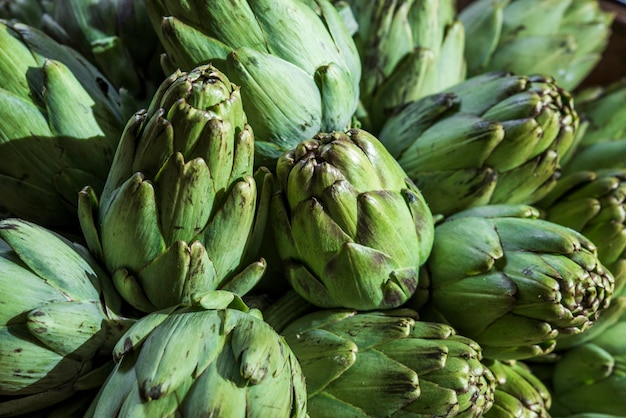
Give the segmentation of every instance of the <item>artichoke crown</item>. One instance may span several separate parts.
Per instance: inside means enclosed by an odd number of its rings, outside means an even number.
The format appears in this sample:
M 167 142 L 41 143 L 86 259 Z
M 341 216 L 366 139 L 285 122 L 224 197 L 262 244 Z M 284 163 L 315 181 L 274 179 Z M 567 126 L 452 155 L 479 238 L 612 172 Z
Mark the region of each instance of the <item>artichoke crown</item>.
M 361 129 L 319 135 L 298 145 L 294 150 L 285 153 L 277 162 L 277 179 L 280 189 L 274 200 L 274 222 L 280 256 L 286 263 L 290 280 L 302 297 L 319 306 L 370 309 L 381 307 L 397 307 L 411 295 L 417 287 L 419 267 L 426 261 L 432 244 L 433 219 L 429 209 L 419 191 L 376 138 Z
M 436 227 L 433 250 L 427 264 L 429 274 L 431 297 L 424 311 L 426 318 L 437 318 L 455 327 L 460 333 L 476 340 L 483 348 L 486 357 L 500 359 L 521 359 L 552 352 L 558 334 L 574 334 L 582 332 L 592 325 L 600 313 L 608 307 L 614 290 L 614 276 L 599 262 L 595 245 L 577 231 L 546 220 L 537 219 L 538 211 L 525 212 L 531 216 L 483 212 L 480 206 L 451 217 Z M 502 210 L 511 211 L 511 205 L 502 205 Z M 485 205 L 485 210 L 494 208 Z
M 489 369 L 481 363 L 482 356 L 480 347 L 474 341 L 456 334 L 452 328 L 444 324 L 418 321 L 416 313 L 408 308 L 374 312 L 360 312 L 348 310 L 331 310 L 314 312 L 295 320 L 283 330 L 286 340 L 299 360 L 306 379 L 309 396 L 308 409 L 311 417 L 334 416 L 394 416 L 412 415 L 443 416 L 480 416 L 492 406 L 495 381 Z

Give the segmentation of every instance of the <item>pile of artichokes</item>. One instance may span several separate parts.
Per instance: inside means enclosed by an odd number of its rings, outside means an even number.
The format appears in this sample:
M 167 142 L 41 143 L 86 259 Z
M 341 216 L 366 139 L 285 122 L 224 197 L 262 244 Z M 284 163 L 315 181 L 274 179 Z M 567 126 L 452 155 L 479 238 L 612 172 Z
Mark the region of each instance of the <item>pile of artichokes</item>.
M 0 0 L 0 417 L 121 417 L 326 418 L 349 417 L 626 418 L 626 78 L 594 86 L 584 82 L 602 60 L 616 16 L 597 0 L 476 0 L 462 6 L 454 0 Z

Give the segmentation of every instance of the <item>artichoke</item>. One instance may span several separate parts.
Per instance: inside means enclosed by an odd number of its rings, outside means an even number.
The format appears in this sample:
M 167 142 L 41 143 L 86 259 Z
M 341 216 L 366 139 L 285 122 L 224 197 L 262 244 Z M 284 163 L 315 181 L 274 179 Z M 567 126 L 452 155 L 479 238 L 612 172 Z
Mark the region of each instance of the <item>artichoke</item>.
M 102 194 L 98 196 L 90 187 L 81 190 L 79 201 L 80 225 L 90 249 L 105 265 L 122 297 L 138 310 L 148 312 L 192 301 L 193 295 L 218 288 L 246 294 L 260 278 L 265 268 L 264 260 L 254 261 L 269 208 L 271 174 L 266 170 L 258 170 L 258 183 L 266 192 L 257 191 L 257 181 L 253 176 L 254 136 L 243 111 L 239 88 L 230 82 L 225 75 L 208 64 L 187 73 L 176 71 L 161 84 L 148 109 L 137 112 L 129 121 L 124 131 Z
M 617 322 L 590 341 L 565 351 L 555 365 L 554 372 L 552 378 L 553 398 L 552 415 L 565 417 L 577 413 L 599 413 L 620 416 L 624 416 L 624 395 L 626 391 L 626 342 L 623 337 L 626 333 L 626 316 L 622 316 L 621 320 Z
M 103 188 L 124 123 L 118 94 L 105 77 L 76 52 L 57 43 L 42 32 L 28 26 L 0 21 L 0 47 L 2 58 L 0 62 L 0 132 L 0 206 L 17 217 L 29 220 L 45 227 L 68 228 L 77 227 L 76 212 L 79 191 L 88 184 L 98 191 Z
M 194 417 L 216 416 L 238 418 L 265 417 L 306 417 L 306 389 L 300 367 L 293 353 L 284 341 L 260 316 L 258 311 L 248 309 L 236 295 L 225 291 L 215 291 L 200 299 L 198 305 L 166 309 L 149 314 L 136 322 L 120 340 L 113 352 L 117 364 L 84 417 L 171 417 L 175 416 Z
M 425 96 L 439 92 L 464 80 L 466 69 L 464 54 L 465 39 L 463 26 L 456 16 L 455 0 L 418 1 L 414 0 L 336 0 L 335 5 L 345 13 L 352 13 L 357 29 L 354 40 L 361 57 L 362 76 L 360 86 L 360 98 L 366 114 L 359 117 L 363 127 L 376 135 L 387 116 L 396 108 Z
M 271 218 L 278 252 L 284 264 L 285 273 L 294 290 L 310 303 L 322 307 L 342 307 L 363 310 L 395 308 L 406 302 L 418 287 L 420 266 L 426 261 L 432 247 L 434 224 L 432 215 L 420 192 L 378 140 L 366 131 L 354 129 L 346 132 L 321 133 L 282 155 L 278 161 L 276 170 L 277 190 L 272 200 Z
M 548 192 L 560 174 L 559 159 L 570 148 L 578 126 L 578 117 L 570 94 L 558 86 L 552 78 L 540 75 L 518 76 L 506 73 L 488 73 L 468 79 L 439 94 L 428 96 L 408 104 L 388 118 L 378 137 L 400 164 L 422 192 L 433 213 L 448 215 L 470 207 L 491 204 L 514 203 L 532 204 Z
M 121 300 L 113 288 L 109 277 L 101 270 L 85 248 L 64 238 L 45 228 L 24 220 L 9 218 L 0 222 L 0 416 L 13 416 L 34 412 L 61 402 L 75 394 L 96 387 L 104 381 L 106 374 L 113 366 L 110 360 L 110 351 L 132 320 L 120 316 Z
M 486 358 L 501 360 L 523 359 L 550 353 L 554 350 L 557 337 L 564 334 L 576 334 L 587 330 L 609 305 L 614 287 L 614 277 L 599 262 L 594 244 L 577 231 L 539 218 L 539 210 L 523 205 L 490 205 L 466 210 L 448 218 L 436 227 L 432 253 L 425 266 L 429 283 L 429 299 L 420 311 L 423 319 L 448 323 L 460 333 L 479 342 Z
M 244 108 L 255 131 L 257 163 L 272 168 L 282 153 L 321 131 L 344 130 L 349 126 L 358 104 L 361 69 L 359 56 L 350 33 L 330 0 L 239 0 L 227 2 L 215 0 L 190 0 L 183 3 L 163 0 L 147 0 L 146 5 L 154 26 L 167 54 L 168 69 L 180 68 L 185 72 L 200 64 L 210 62 L 222 71 L 235 83 L 241 86 Z
M 494 394 L 494 403 L 491 409 L 484 414 L 483 418 L 550 418 L 549 409 L 551 405 L 551 395 L 545 384 L 535 376 L 527 365 L 519 361 L 496 361 L 486 363 L 496 378 L 497 384 Z
M 415 312 L 409 309 L 362 312 L 350 310 L 323 310 L 308 314 L 290 323 L 282 332 L 301 365 L 307 383 L 308 399 L 308 412 L 311 417 L 479 417 L 491 407 L 493 401 L 495 380 L 489 369 L 481 363 L 481 348 L 473 341 L 455 333 L 454 329 L 444 324 L 419 321 Z
M 607 170 L 600 172 L 581 171 L 572 173 L 560 179 L 553 190 L 541 201 L 536 204 L 544 211 L 544 219 L 572 228 L 580 232 L 596 245 L 598 257 L 601 263 L 611 271 L 615 280 L 615 294 L 619 294 L 626 283 L 626 169 L 622 170 Z
M 576 88 L 598 63 L 607 44 L 614 15 L 601 9 L 597 0 L 477 0 L 461 11 L 459 17 L 465 28 L 467 42 L 465 48 L 469 77 L 488 71 L 509 71 L 519 74 L 544 73 L 554 77 L 561 86 L 569 90 Z

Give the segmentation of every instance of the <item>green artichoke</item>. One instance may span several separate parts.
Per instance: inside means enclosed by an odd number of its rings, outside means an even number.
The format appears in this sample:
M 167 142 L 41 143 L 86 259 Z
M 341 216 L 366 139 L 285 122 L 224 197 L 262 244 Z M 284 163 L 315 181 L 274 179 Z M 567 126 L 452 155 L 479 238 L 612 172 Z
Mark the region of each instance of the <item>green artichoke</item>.
M 307 383 L 308 399 L 308 412 L 311 418 L 326 417 L 479 417 L 491 407 L 494 394 L 495 380 L 489 369 L 481 363 L 481 348 L 473 341 L 458 334 L 450 327 L 443 324 L 419 321 L 415 312 L 409 309 L 362 312 L 350 310 L 323 310 L 306 315 L 289 324 L 282 333 L 300 363 Z
M 552 78 L 540 75 L 520 76 L 504 73 L 488 73 L 468 79 L 440 94 L 429 96 L 410 103 L 387 119 L 378 137 L 400 164 L 422 192 L 433 213 L 448 215 L 476 205 L 516 203 L 532 204 L 548 192 L 560 174 L 559 159 L 570 148 L 578 126 L 578 117 L 570 94 L 558 86 Z
M 554 350 L 557 337 L 562 334 L 574 334 L 586 331 L 609 305 L 614 286 L 613 275 L 600 264 L 594 244 L 575 230 L 538 218 L 539 210 L 521 205 L 491 205 L 467 210 L 450 217 L 436 227 L 432 253 L 425 266 L 428 273 L 424 278 L 429 280 L 429 300 L 420 310 L 423 319 L 448 323 L 460 333 L 479 342 L 486 358 L 502 360 L 523 359 L 546 354 Z
M 100 197 L 87 186 L 80 194 L 79 215 L 81 227 L 90 249 L 105 265 L 122 297 L 139 310 L 148 312 L 182 303 L 190 303 L 194 294 L 219 288 L 245 294 L 260 279 L 265 267 L 265 260 L 254 261 L 269 208 L 271 176 L 267 170 L 258 170 L 258 181 L 253 177 L 254 137 L 243 111 L 239 88 L 230 82 L 226 76 L 210 65 L 205 65 L 186 73 L 176 71 L 163 82 L 147 110 L 139 111 L 129 121 L 124 131 L 104 189 Z
M 597 0 L 477 0 L 461 11 L 459 17 L 465 28 L 467 42 L 465 48 L 469 77 L 488 71 L 509 71 L 519 74 L 542 73 L 552 75 L 562 87 L 572 91 L 588 75 L 600 60 L 609 38 L 614 14 L 601 9 Z
M 42 32 L 28 26 L 0 21 L 0 121 L 0 206 L 17 217 L 30 220 L 45 227 L 77 227 L 76 212 L 79 191 L 88 184 L 99 192 L 103 187 L 124 123 L 118 94 L 111 84 L 91 65 L 74 51 L 57 43 Z
M 519 361 L 496 361 L 486 363 L 494 375 L 497 382 L 494 394 L 494 405 L 482 417 L 487 418 L 550 418 L 549 409 L 551 405 L 551 395 L 545 384 L 535 376 L 527 365 Z
M 181 2 L 162 0 L 147 0 L 146 6 L 166 52 L 168 67 L 189 70 L 200 64 L 210 62 L 222 71 L 235 83 L 241 86 L 244 108 L 255 131 L 257 163 L 273 168 L 277 159 L 283 152 L 322 131 L 343 130 L 349 126 L 358 104 L 361 69 L 359 56 L 350 33 L 330 0 L 239 0 L 227 2 L 215 0 L 193 0 Z
M 107 372 L 113 367 L 109 353 L 120 336 L 131 324 L 131 320 L 120 316 L 121 300 L 114 290 L 109 277 L 101 270 L 85 248 L 64 238 L 47 229 L 24 220 L 9 218 L 0 222 L 0 416 L 13 416 L 34 412 L 51 405 L 59 403 L 77 393 L 96 387 L 104 381 Z
M 295 291 L 312 304 L 322 307 L 342 307 L 363 310 L 394 308 L 400 306 L 416 291 L 419 279 L 419 267 L 426 261 L 432 246 L 434 224 L 432 215 L 420 192 L 378 140 L 366 131 L 355 129 L 344 132 L 321 133 L 282 155 L 278 161 L 276 170 L 277 190 L 272 200 L 271 218 L 279 255 L 283 261 L 287 277 Z
M 173 308 L 149 314 L 136 322 L 120 340 L 113 352 L 117 364 L 87 412 L 85 417 L 218 417 L 246 418 L 287 417 L 305 417 L 307 401 L 305 384 L 300 367 L 294 355 L 283 339 L 262 319 L 257 311 L 248 309 L 236 295 L 223 291 L 216 291 L 199 300 L 198 306 Z
M 375 134 L 379 131 L 386 117 L 396 108 L 425 96 L 439 92 L 464 80 L 466 71 L 464 52 L 465 39 L 463 25 L 456 18 L 455 0 L 418 1 L 414 0 L 336 0 L 334 4 L 345 12 L 351 12 L 357 26 L 354 40 L 361 57 L 362 76 L 360 86 L 360 98 L 366 114 L 359 116 L 363 128 Z
M 615 294 L 619 294 L 626 283 L 626 170 L 606 170 L 602 172 L 581 171 L 572 173 L 558 180 L 556 186 L 545 198 L 536 204 L 543 210 L 545 219 L 571 228 L 580 232 L 595 244 L 600 262 L 611 271 L 615 280 Z
M 624 338 L 626 334 L 626 316 L 622 316 L 621 320 L 617 322 L 590 341 L 565 351 L 555 365 L 552 381 L 553 393 L 553 405 L 550 412 L 555 416 L 567 416 L 578 413 L 598 413 L 614 415 L 623 417 L 625 413 L 624 404 L 624 395 L 626 391 L 626 342 Z

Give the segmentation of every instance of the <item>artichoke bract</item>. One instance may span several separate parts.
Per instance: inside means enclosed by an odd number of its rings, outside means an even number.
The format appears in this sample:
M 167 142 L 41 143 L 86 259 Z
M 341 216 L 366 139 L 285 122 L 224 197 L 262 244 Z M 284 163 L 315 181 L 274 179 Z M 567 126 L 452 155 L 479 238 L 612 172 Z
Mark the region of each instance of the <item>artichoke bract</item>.
M 464 54 L 465 39 L 463 26 L 456 16 L 455 0 L 416 1 L 412 0 L 335 0 L 335 5 L 344 13 L 351 13 L 357 26 L 354 40 L 361 57 L 362 76 L 360 86 L 360 100 L 367 114 L 358 116 L 363 128 L 376 134 L 387 116 L 396 108 L 430 94 L 437 93 L 465 79 L 466 68 Z M 348 9 L 343 9 L 347 3 Z
M 397 309 L 384 311 L 360 312 L 349 310 L 324 310 L 305 315 L 289 324 L 282 333 L 300 363 L 307 385 L 309 414 L 312 418 L 357 417 L 481 417 L 493 404 L 495 380 L 491 372 L 481 361 L 481 348 L 476 342 L 455 333 L 454 329 L 444 324 L 419 321 L 416 312 L 409 309 Z
M 45 227 L 64 228 L 77 227 L 76 213 L 78 191 L 88 184 L 98 191 L 102 190 L 124 123 L 118 92 L 93 65 L 70 48 L 63 46 L 38 30 L 28 26 L 0 21 L 0 48 L 2 55 L 0 62 L 0 172 L 0 206 L 17 217 L 30 220 Z
M 349 128 L 358 104 L 361 65 L 354 41 L 337 11 L 329 0 L 237 0 L 231 3 L 218 0 L 192 0 L 184 3 L 161 0 L 148 0 L 146 5 L 154 26 L 167 54 L 166 66 L 188 71 L 198 65 L 210 62 L 222 71 L 235 83 L 241 86 L 244 108 L 255 131 L 257 162 L 272 168 L 282 153 L 318 133 Z
M 251 310 L 233 293 L 222 291 L 216 291 L 200 300 L 198 305 L 164 310 L 151 313 L 137 321 L 120 340 L 113 352 L 117 364 L 84 417 L 128 417 L 132 416 L 159 417 L 177 416 L 194 417 L 222 416 L 235 418 L 306 417 L 307 393 L 301 369 L 293 353 L 282 337 L 263 321 L 258 311 Z
M 253 175 L 254 137 L 242 108 L 239 88 L 230 82 L 226 76 L 209 64 L 185 73 L 178 71 L 169 76 L 160 86 L 148 109 L 137 112 L 129 121 L 124 131 L 104 188 L 100 197 L 87 186 L 79 195 L 79 216 L 81 227 L 89 248 L 106 266 L 123 298 L 138 309 L 147 312 L 191 301 L 195 293 L 221 288 L 243 295 L 260 279 L 265 267 L 264 259 L 254 261 L 269 208 L 271 173 L 260 168 L 257 173 L 259 188 Z
M 354 129 L 343 132 L 321 133 L 284 154 L 279 158 L 276 169 L 277 191 L 272 199 L 271 218 L 279 255 L 283 262 L 287 277 L 295 291 L 312 304 L 322 307 L 342 307 L 363 310 L 393 308 L 401 305 L 415 292 L 419 281 L 419 268 L 426 260 L 432 247 L 434 224 L 432 215 L 420 192 L 389 153 L 374 136 L 363 130 Z
M 581 333 L 589 328 L 609 305 L 614 288 L 614 278 L 598 259 L 596 248 L 592 242 L 575 230 L 538 218 L 539 210 L 525 205 L 490 205 L 466 210 L 448 218 L 436 227 L 433 249 L 426 266 L 429 294 L 428 302 L 419 309 L 423 319 L 439 321 L 450 324 L 460 333 L 479 342 L 486 358 L 504 360 L 523 359 L 550 353 L 554 350 L 558 335 Z
M 624 337 L 626 333 L 626 315 L 622 315 L 622 319 L 606 329 L 592 340 L 578 346 L 565 351 L 556 363 L 552 377 L 553 401 L 551 412 L 555 417 L 566 417 L 579 413 L 592 413 L 624 416 L 624 393 L 626 393 L 626 343 Z
M 465 55 L 468 67 L 468 75 L 473 76 L 484 72 L 501 70 L 524 74 L 539 72 L 551 75 L 566 89 L 573 90 L 593 69 L 599 61 L 609 39 L 614 14 L 604 11 L 596 0 L 477 0 L 461 11 L 459 17 L 465 28 L 467 42 L 465 48 Z
M 133 321 L 120 315 L 121 301 L 108 276 L 82 246 L 72 242 L 43 227 L 21 219 L 9 218 L 0 221 L 0 378 L 0 416 L 15 416 L 34 412 L 58 403 L 80 391 L 88 390 L 101 384 L 112 367 L 110 352 L 120 336 Z
M 557 85 L 551 77 L 540 75 L 523 76 L 494 72 L 473 77 L 448 89 L 442 93 L 425 97 L 406 105 L 388 118 L 378 136 L 380 140 L 397 160 L 422 192 L 433 213 L 447 215 L 475 206 L 491 204 L 532 204 L 545 195 L 560 175 L 560 158 L 571 146 L 579 123 L 579 119 L 570 94 Z
M 599 172 L 582 171 L 569 174 L 560 179 L 553 190 L 536 205 L 544 211 L 543 216 L 546 220 L 560 224 L 576 230 L 580 232 L 595 244 L 600 262 L 610 270 L 615 280 L 615 294 L 619 294 L 626 283 L 626 170 L 606 170 Z
M 512 418 L 516 417 L 523 418 L 527 417 L 538 418 L 550 418 L 551 394 L 546 386 L 531 370 L 527 365 L 519 361 L 494 361 L 486 363 L 494 375 L 497 382 L 494 394 L 494 402 L 492 408 L 482 416 L 486 418 Z

